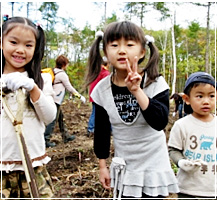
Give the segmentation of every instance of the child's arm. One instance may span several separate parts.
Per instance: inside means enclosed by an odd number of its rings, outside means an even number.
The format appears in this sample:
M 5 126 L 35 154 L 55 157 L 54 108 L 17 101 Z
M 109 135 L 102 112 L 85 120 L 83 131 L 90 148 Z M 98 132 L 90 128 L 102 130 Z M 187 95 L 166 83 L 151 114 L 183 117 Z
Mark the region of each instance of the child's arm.
M 169 155 L 172 160 L 174 163 L 175 164 L 178 166 L 178 161 L 185 158 L 182 153 L 182 151 L 176 148 L 170 147 L 168 148 L 169 152 Z
M 109 157 L 110 153 L 110 145 L 111 129 L 111 125 L 109 119 L 109 117 L 105 109 L 97 104 L 95 102 L 95 121 L 94 140 L 94 151 L 96 155 L 99 159 L 105 159 Z
M 204 161 L 200 160 L 191 161 L 186 159 L 183 155 L 181 150 L 177 149 L 178 148 L 170 147 L 169 145 L 169 155 L 172 160 L 177 166 L 178 167 L 180 168 L 186 172 L 194 172 L 200 169 L 200 167 L 203 163 L 203 165 L 207 165 Z
M 41 91 L 35 83 L 33 89 L 28 93 L 30 93 L 30 97 L 33 103 L 34 102 L 35 102 L 39 99 Z
M 168 142 L 169 152 L 170 157 L 179 168 L 188 173 L 192 173 L 198 170 L 199 170 L 201 165 L 206 165 L 206 163 L 201 160 L 190 160 L 185 157 L 183 153 L 183 151 L 185 144 L 185 138 L 186 134 L 183 133 L 183 128 L 182 130 L 183 124 L 178 123 L 181 121 L 177 120 L 179 121 L 176 121 L 171 130 L 169 140 Z
M 39 118 L 46 124 L 48 124 L 54 120 L 56 116 L 56 107 L 53 98 L 53 92 L 52 83 L 50 75 L 46 74 L 49 75 L 46 77 L 45 72 L 43 76 L 47 78 L 43 78 L 44 82 L 44 87 L 43 92 L 41 91 L 35 83 L 33 79 L 22 73 L 18 72 L 14 72 L 12 73 L 6 74 L 3 81 L 4 81 L 8 89 L 14 91 L 18 90 L 19 88 L 23 88 L 30 93 L 30 99 L 32 103 Z
M 110 150 L 110 144 L 111 128 L 111 124 L 110 124 L 108 115 L 104 108 L 103 108 L 97 104 L 95 104 L 95 121 L 94 140 L 94 151 L 96 155 L 99 159 L 99 163 L 100 177 L 99 179 L 105 189 L 110 189 L 110 174 L 106 164 L 106 158 L 110 157 L 109 156 Z
M 201 160 L 197 160 L 193 161 L 187 159 L 183 156 L 182 151 L 172 147 L 169 147 L 169 155 L 170 157 L 177 166 L 178 167 L 185 171 L 186 172 L 187 172 L 191 173 L 196 171 L 199 170 L 202 164 L 206 165 L 206 163 Z
M 166 90 L 149 99 L 149 103 L 148 107 L 144 110 L 141 111 L 143 116 L 148 124 L 153 128 L 158 131 L 163 130 L 166 126 L 168 122 L 169 106 L 169 90 Z
M 32 94 L 30 94 L 30 98 L 32 103 L 39 118 L 46 124 L 48 124 L 52 122 L 56 117 L 56 106 L 53 99 L 54 91 L 53 92 L 52 81 L 50 75 L 47 73 L 43 73 L 42 76 L 44 83 L 43 90 L 41 91 L 38 87 L 38 90 L 34 91 L 32 91 Z M 35 101 L 34 102 L 34 98 L 36 99 L 39 92 L 40 94 L 37 100 Z M 32 89 L 34 90 L 35 89 L 37 88 Z

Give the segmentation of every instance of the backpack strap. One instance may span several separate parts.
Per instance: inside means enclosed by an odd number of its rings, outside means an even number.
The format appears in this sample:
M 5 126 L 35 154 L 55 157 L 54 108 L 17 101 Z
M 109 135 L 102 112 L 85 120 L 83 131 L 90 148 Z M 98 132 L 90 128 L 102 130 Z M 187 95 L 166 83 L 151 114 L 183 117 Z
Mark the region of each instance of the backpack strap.
M 54 70 L 54 68 L 52 68 L 54 75 L 55 77 L 58 73 L 63 72 L 65 71 L 59 71 L 55 73 Z M 54 83 L 53 81 L 53 85 L 63 83 L 61 82 Z M 54 80 L 55 82 L 55 79 Z

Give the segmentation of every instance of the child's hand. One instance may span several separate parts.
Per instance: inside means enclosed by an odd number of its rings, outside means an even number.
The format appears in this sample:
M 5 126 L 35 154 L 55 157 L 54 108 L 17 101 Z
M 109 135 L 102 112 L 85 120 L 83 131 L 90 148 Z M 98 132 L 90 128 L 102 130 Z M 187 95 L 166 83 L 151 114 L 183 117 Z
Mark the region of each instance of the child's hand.
M 8 89 L 14 91 L 19 89 L 20 88 L 24 88 L 28 91 L 30 91 L 34 88 L 35 84 L 34 80 L 30 78 L 26 77 L 26 76 L 19 72 L 12 72 L 14 73 L 10 73 L 6 75 L 4 80 L 6 85 Z
M 110 175 L 109 171 L 107 167 L 101 167 L 100 170 L 99 179 L 102 185 L 105 189 L 110 189 L 110 181 L 111 183 Z
M 130 64 L 127 58 L 126 62 L 127 61 L 126 67 L 127 66 L 128 75 L 125 80 L 126 85 L 130 92 L 134 92 L 138 90 L 140 87 L 141 82 L 142 78 L 140 74 L 138 74 L 137 70 L 138 60 L 137 55 L 134 59 L 133 65 L 131 70 Z
M 178 166 L 183 170 L 187 172 L 191 172 L 193 173 L 197 171 L 199 168 L 200 170 L 201 164 L 202 163 L 198 161 L 192 162 L 194 161 L 190 161 L 186 159 L 180 159 L 178 162 Z

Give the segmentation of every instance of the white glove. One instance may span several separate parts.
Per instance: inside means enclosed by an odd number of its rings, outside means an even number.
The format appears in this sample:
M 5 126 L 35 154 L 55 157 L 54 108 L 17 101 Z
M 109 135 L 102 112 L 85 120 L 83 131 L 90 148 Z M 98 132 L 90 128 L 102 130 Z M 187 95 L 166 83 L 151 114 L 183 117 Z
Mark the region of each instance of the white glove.
M 86 98 L 85 97 L 81 95 L 80 98 L 80 99 L 85 105 L 86 101 Z
M 200 159 L 198 159 L 192 162 L 195 164 L 195 165 L 199 163 L 202 165 L 200 166 L 204 165 L 207 166 L 208 165 L 207 162 L 204 161 Z
M 70 92 L 69 99 L 70 100 L 73 98 L 71 93 Z
M 176 112 L 173 112 L 172 115 L 174 118 L 176 114 Z
M 26 76 L 19 72 L 12 72 L 14 73 L 10 73 L 6 75 L 4 81 L 8 89 L 12 90 L 13 91 L 18 90 L 20 88 L 24 88 L 28 91 L 31 91 L 33 88 L 35 84 L 34 80 L 30 78 L 26 77 Z
M 196 172 L 199 168 L 200 170 L 201 165 L 206 163 L 202 162 L 204 161 L 199 160 L 191 161 L 184 159 L 180 159 L 178 162 L 178 166 L 183 170 L 187 172 Z

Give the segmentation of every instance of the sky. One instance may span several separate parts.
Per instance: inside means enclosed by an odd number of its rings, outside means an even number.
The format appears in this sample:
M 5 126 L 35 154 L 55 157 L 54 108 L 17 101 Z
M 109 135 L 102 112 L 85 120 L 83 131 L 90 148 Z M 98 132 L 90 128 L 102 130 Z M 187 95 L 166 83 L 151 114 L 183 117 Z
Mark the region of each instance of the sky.
M 87 23 L 91 25 L 91 28 L 95 29 L 95 27 L 99 24 L 101 20 L 104 15 L 104 2 L 98 2 L 98 6 L 91 1 L 78 0 L 80 1 L 65 1 L 57 2 L 59 6 L 58 15 L 60 17 L 68 18 L 70 17 L 74 19 L 74 23 L 75 27 L 82 29 Z M 204 28 L 206 25 L 206 19 L 207 9 L 203 7 L 197 7 L 187 3 L 183 5 L 175 6 L 176 14 L 176 23 L 180 25 L 185 28 L 188 26 L 190 21 L 197 20 Z M 171 22 L 169 19 L 164 22 L 159 22 L 160 15 L 156 10 L 145 15 L 145 20 L 144 22 L 147 29 L 157 30 L 162 29 L 167 29 L 171 27 Z M 124 15 L 121 9 L 124 7 L 122 1 L 107 1 L 107 17 L 111 17 L 113 12 L 117 13 L 120 20 L 124 20 Z M 19 11 L 20 4 L 15 4 L 14 9 L 14 15 L 19 16 L 26 16 L 26 9 L 24 5 Z M 8 2 L 4 1 L 2 4 L 2 14 L 9 14 L 11 17 L 11 6 Z M 37 21 L 43 25 L 40 15 L 40 11 L 32 11 L 30 17 L 33 20 Z M 215 14 L 217 10 L 215 5 L 211 9 L 211 27 L 214 28 L 215 26 L 216 18 L 217 18 Z M 32 8 L 38 7 L 41 3 L 34 3 L 34 6 Z M 139 21 L 136 19 L 131 20 L 139 25 Z M 61 28 L 61 24 L 58 24 L 58 28 L 62 29 Z M 168 6 L 174 6 L 171 2 Z

